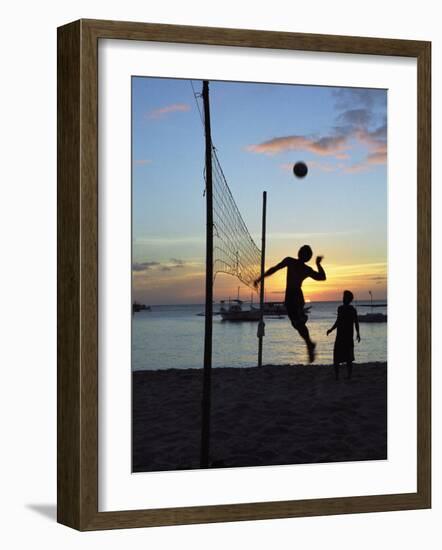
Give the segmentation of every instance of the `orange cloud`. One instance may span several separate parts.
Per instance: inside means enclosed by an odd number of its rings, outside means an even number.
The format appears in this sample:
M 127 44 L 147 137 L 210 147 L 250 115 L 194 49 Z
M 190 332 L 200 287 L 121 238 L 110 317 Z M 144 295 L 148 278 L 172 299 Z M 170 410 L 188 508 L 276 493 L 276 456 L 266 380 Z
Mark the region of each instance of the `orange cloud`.
M 368 163 L 373 165 L 380 164 L 385 164 L 387 161 L 387 152 L 385 151 L 383 152 L 377 152 L 372 154 L 367 157 L 367 161 Z
M 369 155 L 362 161 L 353 165 L 344 167 L 344 171 L 347 173 L 358 173 L 366 171 L 373 165 L 381 165 L 386 164 L 387 160 L 387 152 L 378 151 Z
M 367 154 L 365 159 L 353 165 L 342 163 L 335 165 L 315 160 L 309 161 L 309 166 L 326 172 L 330 172 L 340 169 L 347 173 L 354 173 L 366 171 L 372 166 L 385 164 L 387 160 L 387 126 L 385 122 L 372 130 L 367 129 L 364 125 L 368 124 L 373 116 L 367 109 L 353 109 L 342 114 L 337 120 L 348 123 L 343 126 L 336 126 L 331 134 L 317 138 L 309 136 L 297 135 L 278 137 L 257 144 L 247 145 L 246 150 L 250 152 L 269 155 L 274 155 L 293 150 L 309 152 L 321 156 L 331 156 L 338 160 L 350 160 L 349 150 L 354 147 L 354 142 L 358 143 L 366 148 Z M 281 164 L 282 169 L 292 170 L 292 166 L 288 164 Z
M 190 111 L 191 108 L 190 105 L 183 103 L 177 103 L 173 104 L 159 108 L 153 110 L 148 113 L 147 118 L 152 119 L 157 119 L 162 118 L 167 115 L 174 112 L 185 112 Z
M 316 139 L 309 138 L 305 136 L 293 135 L 294 136 L 277 137 L 259 144 L 253 144 L 246 147 L 247 150 L 251 152 L 272 155 L 291 150 L 302 150 L 311 152 L 322 156 L 335 155 L 343 151 L 347 148 L 346 141 L 346 137 L 342 136 L 327 136 Z
M 373 131 L 369 131 L 365 129 L 359 129 L 355 132 L 355 136 L 358 141 L 366 145 L 371 152 L 376 153 L 386 152 L 387 148 L 386 137 L 386 125 L 383 125 Z

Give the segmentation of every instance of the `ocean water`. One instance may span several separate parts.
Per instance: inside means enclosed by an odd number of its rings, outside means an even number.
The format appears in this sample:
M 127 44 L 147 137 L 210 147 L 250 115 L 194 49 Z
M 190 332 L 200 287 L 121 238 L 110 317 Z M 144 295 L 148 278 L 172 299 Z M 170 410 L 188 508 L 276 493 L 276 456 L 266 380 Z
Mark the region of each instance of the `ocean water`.
M 197 315 L 205 310 L 203 305 L 169 305 L 165 306 L 152 306 L 152 310 L 135 313 L 132 318 L 132 370 L 151 370 L 175 368 L 201 368 L 203 364 L 204 316 Z M 222 321 L 221 316 L 215 315 L 213 319 L 213 367 L 245 367 L 256 366 L 258 349 L 257 322 L 233 322 Z M 298 334 L 292 327 L 287 317 L 281 319 L 265 317 L 265 336 L 263 346 L 263 364 L 303 364 L 307 362 L 305 345 Z M 316 364 L 333 364 L 333 345 L 336 332 L 327 337 L 326 332 L 334 323 L 339 302 L 316 302 L 307 305 L 312 306 L 309 316 L 308 325 L 312 339 L 317 343 Z M 387 361 L 387 323 L 360 323 L 361 343 L 355 342 L 355 363 Z M 355 305 L 359 314 L 370 312 L 370 308 Z M 386 308 L 378 307 L 373 312 L 386 313 Z M 219 308 L 215 304 L 214 311 Z

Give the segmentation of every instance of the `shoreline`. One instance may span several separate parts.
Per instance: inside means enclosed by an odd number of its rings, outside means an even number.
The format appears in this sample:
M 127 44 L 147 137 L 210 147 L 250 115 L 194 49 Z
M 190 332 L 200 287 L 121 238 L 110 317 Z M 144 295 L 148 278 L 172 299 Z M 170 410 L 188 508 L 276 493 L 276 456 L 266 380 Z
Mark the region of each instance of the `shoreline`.
M 260 366 L 236 367 L 212 367 L 212 371 L 249 370 L 268 368 L 277 369 L 282 367 L 287 368 L 304 368 L 308 369 L 319 368 L 333 368 L 334 364 L 325 363 L 317 364 L 293 363 L 295 364 L 287 363 L 282 364 L 268 364 Z M 141 369 L 133 370 L 132 374 L 143 372 L 181 372 L 202 371 L 204 367 L 188 367 L 184 368 L 176 368 L 154 369 Z M 362 362 L 364 363 L 353 362 L 354 369 L 368 367 L 373 367 L 378 366 L 382 368 L 386 366 L 388 362 L 382 361 L 373 361 L 369 362 Z
M 346 367 L 341 365 L 341 380 L 335 381 L 333 365 L 267 365 L 260 367 L 220 367 L 212 369 L 212 391 L 210 457 L 212 467 L 229 467 L 357 461 L 362 460 L 382 460 L 387 458 L 387 363 L 354 363 L 352 380 L 346 380 Z M 178 369 L 133 371 L 133 472 L 158 471 L 199 468 L 201 418 L 202 368 Z

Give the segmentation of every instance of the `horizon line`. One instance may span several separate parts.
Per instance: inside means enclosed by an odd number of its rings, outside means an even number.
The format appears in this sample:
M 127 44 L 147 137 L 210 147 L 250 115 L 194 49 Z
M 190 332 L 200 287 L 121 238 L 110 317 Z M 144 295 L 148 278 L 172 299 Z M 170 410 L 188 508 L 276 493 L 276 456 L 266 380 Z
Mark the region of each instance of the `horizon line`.
M 160 304 L 146 303 L 145 305 L 160 307 L 165 306 L 205 306 L 205 302 L 196 302 L 194 303 L 176 303 Z M 310 304 L 319 303 L 329 303 L 342 302 L 342 299 L 337 299 L 335 300 L 311 300 L 305 303 L 307 307 L 309 303 Z M 284 303 L 284 300 L 265 300 L 264 303 Z M 384 302 L 388 303 L 387 297 L 385 298 L 374 299 L 372 303 L 380 302 Z M 370 299 L 362 299 L 360 300 L 353 300 L 353 303 L 357 303 L 364 302 L 370 303 Z M 244 303 L 253 303 L 249 300 L 240 300 Z M 214 305 L 222 302 L 219 300 L 214 300 Z M 228 299 L 224 299 L 223 302 L 228 302 Z M 255 302 L 252 304 L 259 304 L 259 301 Z M 132 302 L 133 304 L 136 300 L 138 304 L 139 303 L 137 299 Z M 236 301 L 234 298 L 229 301 Z

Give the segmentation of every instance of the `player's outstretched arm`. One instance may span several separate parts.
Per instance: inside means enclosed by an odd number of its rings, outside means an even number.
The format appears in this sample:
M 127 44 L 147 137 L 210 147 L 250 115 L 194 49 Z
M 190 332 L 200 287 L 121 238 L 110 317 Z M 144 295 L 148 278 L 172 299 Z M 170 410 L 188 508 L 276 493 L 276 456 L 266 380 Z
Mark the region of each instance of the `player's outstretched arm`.
M 281 269 L 287 267 L 288 262 L 289 258 L 285 258 L 285 259 L 281 261 L 281 262 L 270 268 L 265 272 L 263 276 L 264 278 L 272 275 Z M 261 277 L 259 277 L 254 281 L 254 285 L 257 286 L 261 281 Z

